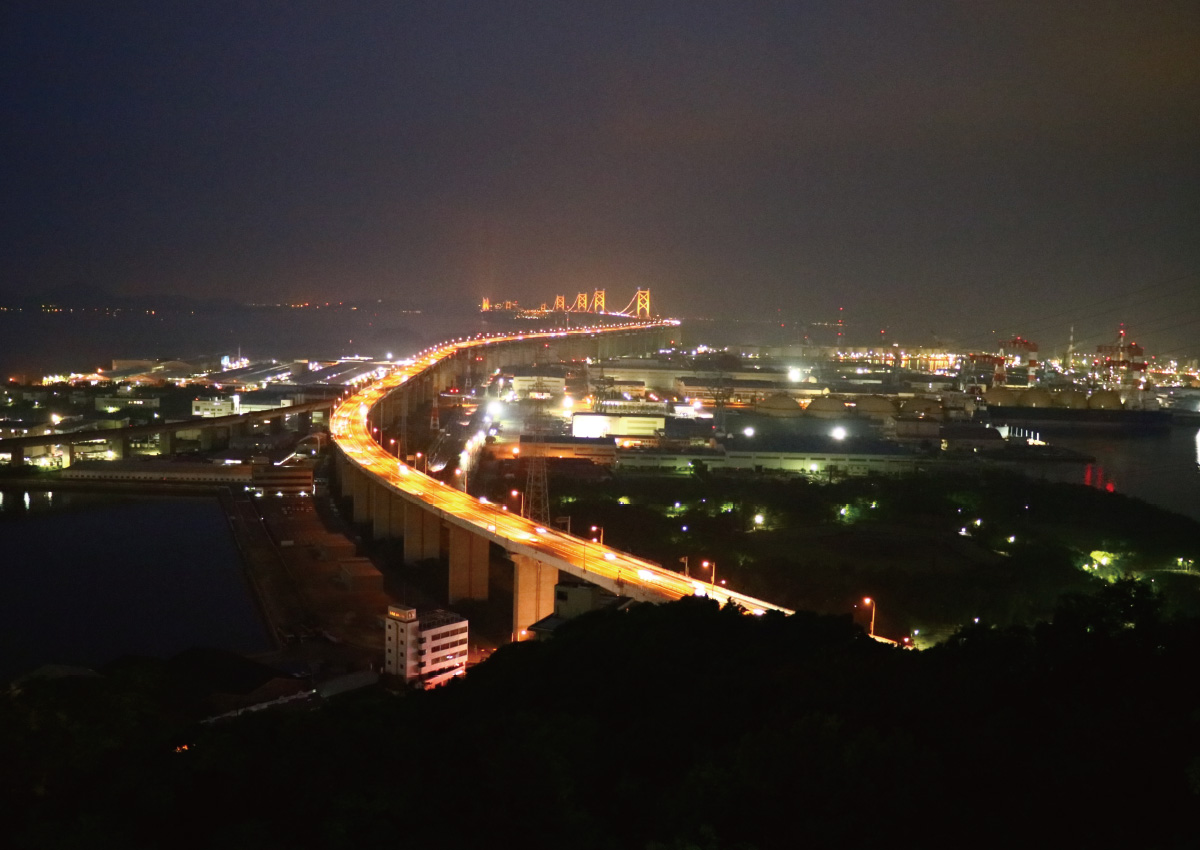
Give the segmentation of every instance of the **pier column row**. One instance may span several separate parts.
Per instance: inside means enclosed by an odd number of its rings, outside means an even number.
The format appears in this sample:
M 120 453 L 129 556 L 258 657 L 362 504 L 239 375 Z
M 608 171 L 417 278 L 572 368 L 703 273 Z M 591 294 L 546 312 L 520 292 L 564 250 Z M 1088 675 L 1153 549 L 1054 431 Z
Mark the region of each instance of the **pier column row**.
M 115 459 L 124 459 L 130 457 L 130 440 L 128 436 L 123 434 L 119 434 L 109 438 L 107 441 L 108 450 L 112 452 Z
M 372 500 L 374 485 L 367 474 L 359 470 L 354 470 L 352 477 L 352 489 L 353 511 L 352 516 L 354 524 L 364 524 L 372 521 Z
M 350 462 L 339 450 L 336 454 L 336 464 L 335 473 L 337 493 L 340 498 L 344 498 L 352 494 L 352 487 L 351 478 L 353 471 Z
M 530 557 L 511 553 L 514 568 L 513 591 L 513 629 L 514 641 L 528 639 L 527 627 L 554 612 L 554 587 L 558 580 L 558 570 Z
M 489 564 L 489 541 L 485 538 L 457 525 L 451 525 L 449 529 L 449 600 L 451 604 L 464 599 L 473 600 L 486 600 L 488 596 Z
M 376 485 L 372 498 L 372 537 L 377 540 L 400 538 L 403 534 L 404 526 L 405 500 L 382 486 Z
M 411 502 L 405 501 L 404 506 L 403 532 L 404 562 L 411 563 L 426 559 L 435 559 L 441 557 L 441 519 L 435 514 Z

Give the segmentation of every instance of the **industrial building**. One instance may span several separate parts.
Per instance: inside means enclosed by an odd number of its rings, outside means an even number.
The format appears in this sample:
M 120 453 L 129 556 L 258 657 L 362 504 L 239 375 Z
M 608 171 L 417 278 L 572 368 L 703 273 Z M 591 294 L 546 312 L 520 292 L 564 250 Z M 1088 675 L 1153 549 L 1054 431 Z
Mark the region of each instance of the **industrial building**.
M 602 588 L 585 582 L 571 581 L 563 581 L 556 584 L 554 590 L 554 608 L 553 613 L 529 626 L 529 630 L 538 638 L 550 637 L 562 625 L 569 620 L 592 611 L 604 609 L 626 609 L 635 601 L 628 597 L 615 595 Z
M 115 482 L 137 482 L 164 484 L 234 486 L 274 495 L 312 494 L 313 490 L 313 465 L 309 462 L 300 462 L 283 466 L 274 465 L 268 462 L 214 464 L 210 463 L 192 463 L 140 458 L 108 461 L 77 461 L 61 471 L 63 479 Z

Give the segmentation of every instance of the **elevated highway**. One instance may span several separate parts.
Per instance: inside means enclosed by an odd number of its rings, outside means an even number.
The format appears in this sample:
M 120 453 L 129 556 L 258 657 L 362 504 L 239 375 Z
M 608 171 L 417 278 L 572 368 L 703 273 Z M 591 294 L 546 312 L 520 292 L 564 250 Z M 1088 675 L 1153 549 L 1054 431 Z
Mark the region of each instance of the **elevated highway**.
M 531 362 L 552 346 L 567 346 L 581 356 L 587 348 L 612 350 L 614 339 L 624 339 L 627 347 L 642 349 L 657 348 L 662 334 L 675 328 L 675 322 L 644 323 L 455 340 L 422 353 L 411 366 L 397 371 L 345 399 L 333 412 L 329 430 L 339 450 L 339 478 L 343 494 L 352 496 L 356 522 L 370 523 L 375 538 L 402 537 L 406 561 L 448 556 L 450 601 L 487 598 L 492 545 L 500 548 L 513 563 L 513 634 L 519 638 L 530 624 L 553 612 L 553 588 L 561 571 L 618 594 L 646 601 L 662 601 L 693 595 L 709 595 L 759 614 L 771 609 L 790 613 L 789 609 L 684 577 L 653 562 L 538 524 L 447 485 L 398 460 L 373 439 L 374 429 L 445 387 L 462 363 Z

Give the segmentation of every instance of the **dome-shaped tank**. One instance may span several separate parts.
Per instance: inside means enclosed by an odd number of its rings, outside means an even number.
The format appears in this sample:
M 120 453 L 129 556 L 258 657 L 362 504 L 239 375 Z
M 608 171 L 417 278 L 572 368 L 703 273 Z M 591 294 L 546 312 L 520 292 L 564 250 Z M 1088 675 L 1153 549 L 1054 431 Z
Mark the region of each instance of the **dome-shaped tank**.
M 1016 396 L 1012 391 L 1004 387 L 993 386 L 985 391 L 984 398 L 985 402 L 989 405 L 994 406 L 1014 406 L 1016 403 Z
M 942 419 L 943 411 L 940 403 L 931 399 L 913 398 L 904 400 L 900 406 L 900 414 L 904 416 L 928 419 Z
M 882 396 L 873 395 L 856 399 L 854 411 L 860 415 L 873 419 L 885 419 L 895 416 L 897 412 L 897 406 L 892 400 Z
M 1048 391 L 1042 388 L 1034 388 L 1021 393 L 1017 398 L 1017 402 L 1019 406 L 1027 408 L 1046 408 L 1052 406 L 1052 396 Z
M 1055 393 L 1052 397 L 1053 406 L 1070 409 L 1083 409 L 1087 407 L 1087 394 L 1077 389 L 1066 389 Z
M 780 393 L 769 396 L 755 406 L 755 411 L 761 414 L 776 417 L 793 417 L 800 416 L 803 412 L 798 402 L 790 396 L 784 393 Z
M 1088 406 L 1090 409 L 1103 410 L 1113 410 L 1122 409 L 1123 406 L 1119 395 L 1117 392 L 1109 390 L 1101 390 L 1093 393 L 1088 400 Z
M 824 396 L 815 399 L 809 404 L 805 411 L 809 416 L 822 419 L 835 419 L 847 416 L 847 410 L 841 398 L 832 396 Z

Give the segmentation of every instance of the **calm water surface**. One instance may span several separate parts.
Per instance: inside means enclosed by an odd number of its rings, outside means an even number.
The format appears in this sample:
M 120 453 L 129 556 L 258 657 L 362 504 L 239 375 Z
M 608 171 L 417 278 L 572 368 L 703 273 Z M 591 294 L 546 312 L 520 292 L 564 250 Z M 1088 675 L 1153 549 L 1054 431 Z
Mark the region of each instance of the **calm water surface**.
M 1096 458 L 1096 463 L 1085 467 L 1071 466 L 1048 472 L 1046 477 L 1074 482 L 1130 495 L 1200 521 L 1200 429 L 1176 427 L 1167 434 L 1153 437 L 1127 438 L 1105 437 L 1055 437 L 1050 440 L 1055 444 L 1080 451 Z
M 193 646 L 210 646 L 249 653 L 267 650 L 271 643 L 242 574 L 238 551 L 219 501 L 206 498 L 153 499 L 93 494 L 0 490 L 0 675 L 0 683 L 47 662 L 94 667 L 129 653 L 166 657 Z

